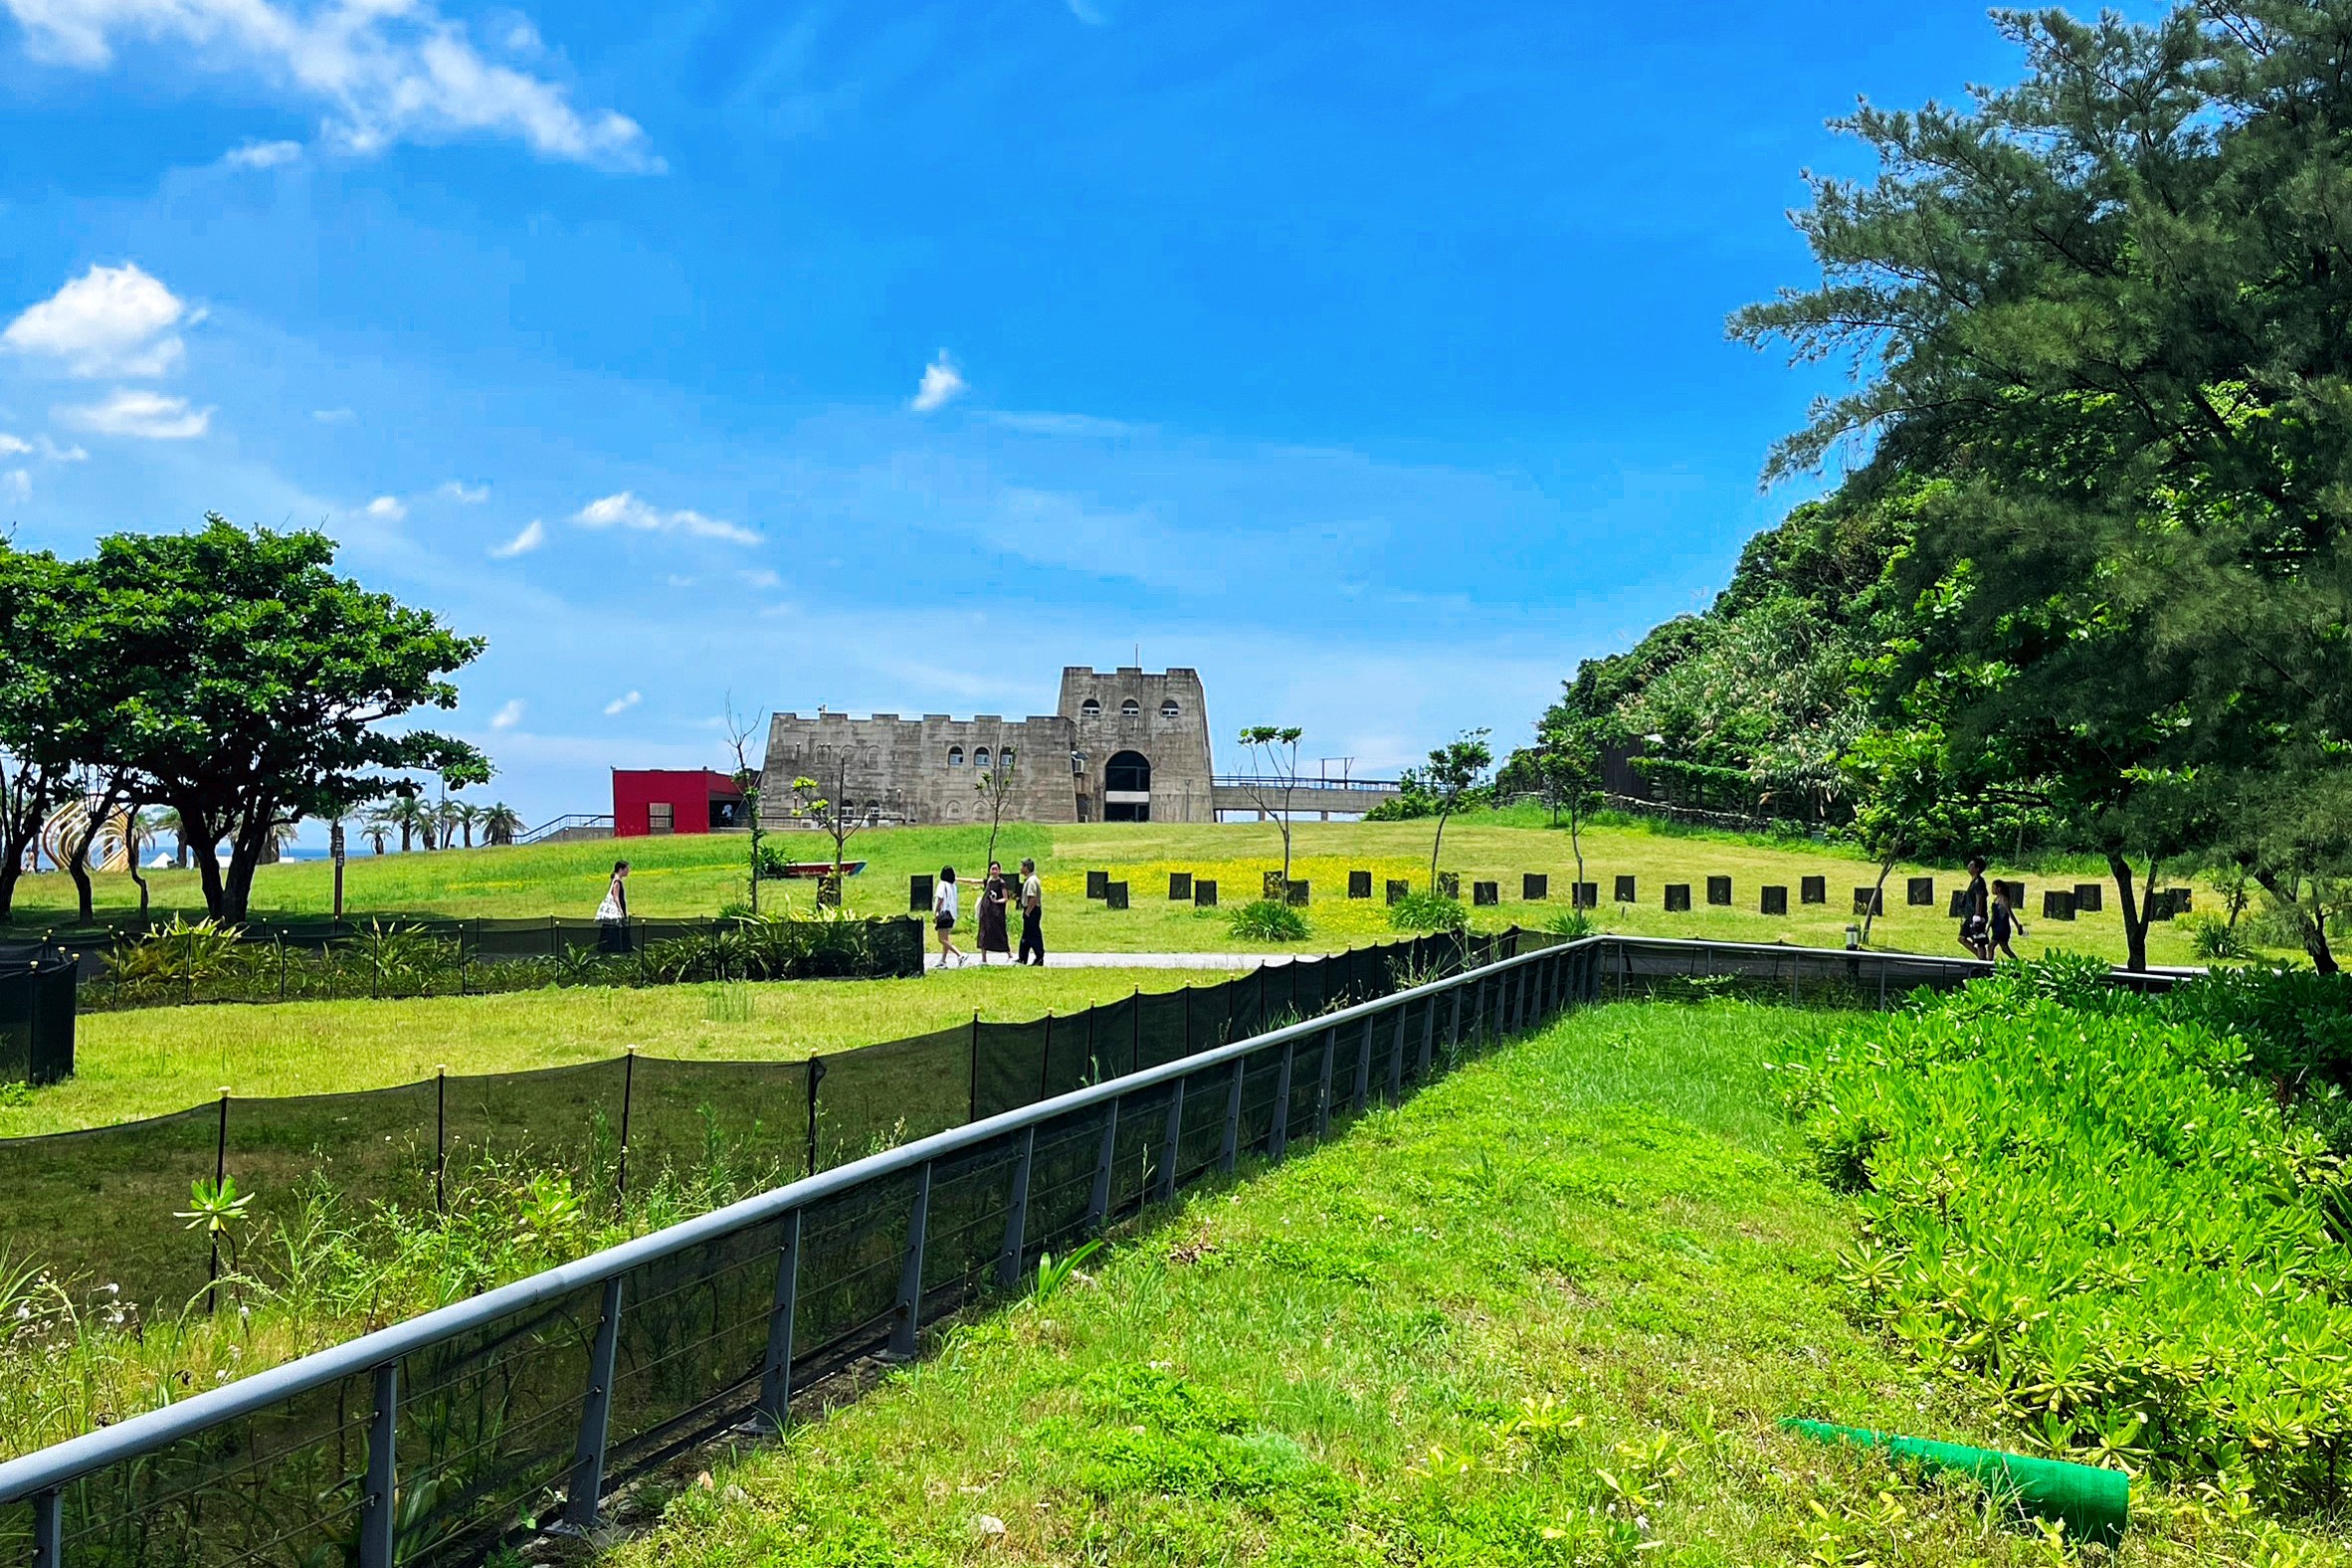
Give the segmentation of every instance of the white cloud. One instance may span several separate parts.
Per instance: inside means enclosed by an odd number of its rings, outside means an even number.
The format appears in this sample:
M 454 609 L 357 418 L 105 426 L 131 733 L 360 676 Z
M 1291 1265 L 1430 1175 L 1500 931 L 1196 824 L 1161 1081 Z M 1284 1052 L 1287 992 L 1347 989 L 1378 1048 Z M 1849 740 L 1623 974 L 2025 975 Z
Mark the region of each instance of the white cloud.
M 59 413 L 70 422 L 98 434 L 157 440 L 182 440 L 202 437 L 208 430 L 213 408 L 192 409 L 186 399 L 138 389 L 117 389 L 98 404 L 61 409 Z
M 365 508 L 366 515 L 383 520 L 394 521 L 402 520 L 407 515 L 407 507 L 397 497 L 388 494 L 376 497 L 367 504 Z
M 80 463 L 88 460 L 89 452 L 78 444 L 62 448 L 46 434 L 39 441 L 43 456 L 49 461 L 63 463 Z
M 750 529 L 688 509 L 663 511 L 626 490 L 590 502 L 572 518 L 578 524 L 596 529 L 618 525 L 641 531 L 673 531 L 743 544 L 760 543 L 760 535 Z
M 316 422 L 330 425 L 352 423 L 356 418 L 355 412 L 348 408 L 312 410 L 311 418 Z
M 16 498 L 21 499 L 29 497 L 32 486 L 30 473 L 20 467 L 0 477 L 0 488 L 4 488 L 9 494 Z
M 29 49 L 37 58 L 94 72 L 111 66 L 119 45 L 143 42 L 164 46 L 171 70 L 201 69 L 252 76 L 293 96 L 325 105 L 327 133 L 350 151 L 369 153 L 401 140 L 436 140 L 475 133 L 516 138 L 544 157 L 614 169 L 658 172 L 639 124 L 620 113 L 576 110 L 564 86 L 488 60 L 475 48 L 464 25 L 443 16 L 434 0 L 0 0 L 26 31 Z
M 941 350 L 923 372 L 917 391 L 908 406 L 915 412 L 927 414 L 941 408 L 967 390 L 967 383 L 953 364 L 945 350 Z
M 490 553 L 494 557 L 504 559 L 515 558 L 539 548 L 546 540 L 546 531 L 542 520 L 533 519 L 511 539 L 492 548 Z
M 525 709 L 525 702 L 519 698 L 508 700 L 490 720 L 491 729 L 503 730 L 512 728 L 520 721 Z
M 770 568 L 743 571 L 737 575 L 746 584 L 757 589 L 767 589 L 781 586 L 782 580 L 780 574 Z
M 221 162 L 232 168 L 263 170 L 293 162 L 300 157 L 302 150 L 300 143 L 290 140 L 275 140 L 266 142 L 249 142 L 225 154 Z
M 25 309 L 0 334 L 0 343 L 16 352 L 59 360 L 70 374 L 86 377 L 109 376 L 152 377 L 174 370 L 184 355 L 184 343 L 173 329 L 183 322 L 200 319 L 161 283 L 131 262 L 116 268 L 93 265 L 85 275 L 66 284 L 56 294 Z M 0 0 L 0 4 L 21 5 L 28 0 Z
M 442 497 L 468 504 L 476 504 L 487 500 L 490 493 L 490 486 L 469 487 L 461 482 L 452 481 L 441 486 L 438 492 Z
M 667 585 L 674 589 L 685 589 L 694 587 L 697 580 L 690 576 L 672 574 L 667 577 Z
M 1067 0 L 1068 8 L 1077 19 L 1087 26 L 1101 26 L 1106 24 L 1107 18 L 1100 8 L 1089 0 Z
M 6 432 L 0 432 L 0 456 L 26 455 L 32 453 L 35 449 L 31 443 Z
M 639 704 L 643 700 L 641 691 L 633 690 L 607 703 L 604 708 L 604 713 L 608 716 L 617 715 Z

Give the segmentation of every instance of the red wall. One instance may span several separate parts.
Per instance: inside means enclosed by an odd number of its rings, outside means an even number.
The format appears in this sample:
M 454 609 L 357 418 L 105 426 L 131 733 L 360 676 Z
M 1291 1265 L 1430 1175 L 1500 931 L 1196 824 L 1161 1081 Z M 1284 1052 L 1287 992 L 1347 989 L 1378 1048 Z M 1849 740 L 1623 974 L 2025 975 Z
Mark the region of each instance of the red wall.
M 706 834 L 709 830 L 709 804 L 714 799 L 741 799 L 741 793 L 730 776 L 705 770 L 612 770 L 614 835 L 618 838 L 649 836 L 650 805 L 666 803 L 673 807 L 676 834 Z

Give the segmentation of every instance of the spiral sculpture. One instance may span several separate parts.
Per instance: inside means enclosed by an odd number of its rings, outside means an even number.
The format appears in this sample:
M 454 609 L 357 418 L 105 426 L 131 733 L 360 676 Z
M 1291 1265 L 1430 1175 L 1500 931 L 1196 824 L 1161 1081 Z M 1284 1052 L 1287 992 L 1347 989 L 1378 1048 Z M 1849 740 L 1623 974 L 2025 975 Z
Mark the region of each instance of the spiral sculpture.
M 121 809 L 103 818 L 89 851 L 89 865 L 95 872 L 117 873 L 129 871 L 133 852 L 131 813 Z M 87 832 L 93 816 L 87 805 L 76 800 L 61 807 L 45 821 L 40 840 L 41 851 L 51 865 L 64 869 L 82 835 Z

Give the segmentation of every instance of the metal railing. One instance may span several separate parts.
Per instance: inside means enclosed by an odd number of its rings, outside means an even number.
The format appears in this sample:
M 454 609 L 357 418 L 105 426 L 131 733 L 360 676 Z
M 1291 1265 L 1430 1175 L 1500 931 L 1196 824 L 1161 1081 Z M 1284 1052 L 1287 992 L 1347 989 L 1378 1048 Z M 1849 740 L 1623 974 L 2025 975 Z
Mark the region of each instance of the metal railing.
M 1245 1152 L 1274 1158 L 1379 1100 L 1395 1102 L 1488 1043 L 1610 994 L 1721 977 L 1797 997 L 1875 1003 L 1918 985 L 1955 986 L 1989 969 L 1970 960 L 1599 936 L 1531 950 L 881 1152 L 377 1332 L 0 1466 L 0 1564 L 114 1568 L 348 1561 L 365 1568 L 467 1562 L 541 1528 L 588 1529 L 616 1488 L 730 1428 L 781 1429 L 797 1393 L 863 1355 L 912 1356 L 923 1323 L 991 1288 L 1013 1288 L 1041 1255 L 1234 1169 Z
M 578 832 L 583 837 L 599 836 L 588 831 L 601 827 L 609 834 L 614 825 L 612 813 L 596 814 L 568 814 L 549 821 L 515 836 L 512 842 L 516 847 L 531 845 L 567 832 Z

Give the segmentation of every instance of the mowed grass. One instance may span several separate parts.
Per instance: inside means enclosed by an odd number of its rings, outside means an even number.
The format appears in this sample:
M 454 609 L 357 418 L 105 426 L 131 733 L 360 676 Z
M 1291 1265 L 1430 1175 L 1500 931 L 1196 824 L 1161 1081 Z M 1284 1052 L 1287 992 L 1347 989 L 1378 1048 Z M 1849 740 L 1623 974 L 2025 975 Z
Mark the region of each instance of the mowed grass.
M 1166 991 L 1228 979 L 1226 971 L 1113 969 L 1044 970 L 973 966 L 909 980 L 791 982 L 753 985 L 555 989 L 482 997 L 178 1007 L 86 1015 L 78 1022 L 77 1075 L 61 1084 L 0 1097 L 0 1138 L 103 1125 L 183 1109 L 229 1090 L 239 1097 L 314 1094 L 380 1087 L 428 1078 L 441 1067 L 460 1075 L 517 1072 L 607 1059 L 631 1050 L 681 1060 L 796 1060 L 918 1035 L 973 1018 L 1011 1022 L 1078 1010 L 1140 990 Z
M 1038 858 L 1048 899 L 1048 943 L 1062 951 L 1178 952 L 1266 950 L 1230 933 L 1229 908 L 1258 895 L 1266 873 L 1280 868 L 1281 839 L 1274 824 L 1007 826 L 996 854 L 1010 868 L 1025 854 Z M 1878 868 L 1835 846 L 1673 832 L 1642 821 L 1619 821 L 1584 833 L 1586 879 L 1600 883 L 1602 925 L 1630 933 L 1840 946 L 1856 889 L 1873 882 Z M 744 898 L 744 838 L 700 836 L 356 857 L 348 863 L 346 908 L 359 913 L 514 918 L 591 917 L 616 855 L 632 860 L 631 910 L 643 916 L 708 916 Z M 1392 878 L 1426 885 L 1435 823 L 1295 823 L 1292 875 L 1311 883 L 1308 947 L 1333 950 L 1391 936 L 1381 888 Z M 1466 902 L 1476 881 L 1497 882 L 1502 902 L 1472 912 L 1480 928 L 1541 924 L 1567 909 L 1575 864 L 1568 835 L 1531 807 L 1459 818 L 1446 829 L 1442 867 L 1460 876 Z M 870 866 L 847 885 L 851 908 L 870 915 L 905 912 L 909 878 L 951 864 L 969 881 L 985 872 L 986 828 L 869 830 L 853 840 L 850 853 Z M 2030 883 L 2028 954 L 2052 945 L 2121 959 L 2126 952 L 2115 891 L 2094 864 L 2076 861 L 2040 872 L 1994 872 Z M 1946 899 L 1961 880 L 1957 867 L 1897 867 L 1871 937 L 1874 946 L 1959 956 Z M 320 862 L 264 867 L 253 891 L 256 912 L 318 914 L 331 908 L 331 868 Z M 17 923 L 34 926 L 66 919 L 73 907 L 71 882 L 53 874 L 20 884 Z M 2039 919 L 2042 889 L 2099 881 L 2106 910 L 2063 923 Z M 1170 872 L 1215 879 L 1223 910 L 1203 910 L 1167 898 Z M 200 906 L 193 873 L 150 874 L 159 907 Z M 1117 912 L 1082 896 L 1089 869 L 1128 882 L 1131 908 Z M 2159 965 L 2195 962 L 2184 931 L 2169 923 L 2156 928 L 2149 955 Z M 788 856 L 821 859 L 830 841 L 799 832 L 775 836 Z M 1907 905 L 1904 879 L 1915 874 L 1937 878 L 1933 906 Z M 126 878 L 101 879 L 101 903 L 116 910 L 136 903 Z M 766 883 L 762 898 L 807 906 L 812 883 Z M 1761 915 L 1761 888 L 1770 883 L 1791 890 L 1788 916 Z M 1667 882 L 1690 883 L 1694 909 L 1669 915 L 1662 907 Z M 1803 877 L 1825 877 L 1829 902 L 1808 906 L 1798 899 Z M 1524 873 L 1548 876 L 1551 897 L 1536 903 L 1521 898 Z M 1706 904 L 1708 876 L 1732 878 L 1732 904 Z M 1372 874 L 1374 898 L 1346 898 L 1349 871 Z M 1617 875 L 1637 878 L 1638 899 L 1622 905 L 1612 899 Z
M 2019 1565 L 2072 1560 L 1966 1483 L 1918 1483 L 1871 1458 L 1816 1446 L 1778 1428 L 1801 1414 L 1929 1437 L 2015 1446 L 2021 1438 L 1853 1323 L 1834 1258 L 1855 1235 L 1848 1207 L 1788 1164 L 1763 1066 L 1816 1018 L 1718 1002 L 1701 1007 L 1615 1005 L 1579 1015 L 1360 1123 L 1328 1147 L 1224 1190 L 1207 1190 L 1089 1266 L 1091 1276 L 954 1327 L 864 1400 L 795 1426 L 780 1445 L 741 1450 L 667 1500 L 662 1523 L 603 1558 L 615 1568 L 799 1568 L 979 1563 L 1455 1565 L 1741 1564 Z M 2140 1495 L 2129 1550 L 2142 1563 L 2341 1561 L 2333 1541 L 2296 1535 L 2302 1557 L 2271 1555 L 2284 1532 L 2208 1516 L 2191 1498 Z

